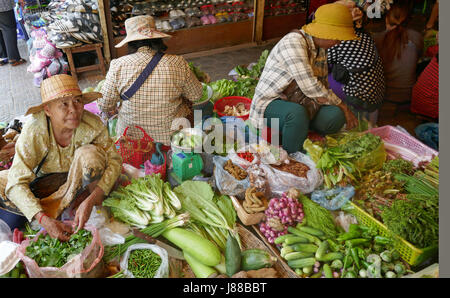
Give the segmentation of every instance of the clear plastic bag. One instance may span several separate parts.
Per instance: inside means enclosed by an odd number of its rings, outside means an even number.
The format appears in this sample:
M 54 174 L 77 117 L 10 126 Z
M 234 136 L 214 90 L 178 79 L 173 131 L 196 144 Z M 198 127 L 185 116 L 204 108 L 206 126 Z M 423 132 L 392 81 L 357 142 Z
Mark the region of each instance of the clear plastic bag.
M 355 190 L 353 186 L 348 186 L 346 187 L 337 187 L 332 189 L 324 190 L 318 190 L 314 191 L 311 195 L 311 200 L 317 203 L 323 207 L 327 209 L 332 211 L 340 209 L 344 205 L 354 196 Z M 331 196 L 335 196 L 331 199 L 327 199 Z
M 307 176 L 305 179 L 283 171 L 278 170 L 268 165 L 261 163 L 260 166 L 265 172 L 272 196 L 280 196 L 291 188 L 295 188 L 304 194 L 308 194 L 312 192 L 323 183 L 323 176 L 320 171 L 316 168 L 315 163 L 306 155 L 300 152 L 297 152 L 290 155 L 291 158 L 308 166 L 311 169 L 307 172 Z
M 238 165 L 242 167 L 244 169 L 246 169 L 253 165 L 257 164 L 259 161 L 258 155 L 254 154 L 253 155 L 253 160 L 254 161 L 250 162 L 238 156 L 238 153 L 250 152 L 250 146 L 247 145 L 235 151 L 234 148 L 230 149 L 227 156 L 233 163 Z
M 12 237 L 12 232 L 8 224 L 2 220 L 0 218 L 0 242 L 5 241 L 11 241 Z
M 148 244 L 134 244 L 129 247 L 125 253 L 120 264 L 121 269 L 127 277 L 134 278 L 133 274 L 128 270 L 128 261 L 130 254 L 133 250 L 142 249 L 150 249 L 161 257 L 162 261 L 160 266 L 155 274 L 154 278 L 168 278 L 169 274 L 169 263 L 168 254 L 166 250 L 156 245 Z
M 221 194 L 228 195 L 239 196 L 245 194 L 246 188 L 247 190 L 250 186 L 249 176 L 242 180 L 238 180 L 235 178 L 223 168 L 224 164 L 230 159 L 219 156 L 213 156 L 215 184 L 217 188 Z
M 26 248 L 35 240 L 28 240 L 23 241 L 17 251 L 18 255 L 23 262 L 30 278 L 73 278 L 77 277 L 81 278 L 88 277 L 95 278 L 103 275 L 103 270 L 102 272 L 103 264 L 102 259 L 104 251 L 104 247 L 101 241 L 98 230 L 93 226 L 86 225 L 85 229 L 91 232 L 93 237 L 91 243 L 79 254 L 70 259 L 66 264 L 59 268 L 55 267 L 39 267 L 36 261 L 27 256 L 26 255 Z M 38 235 L 46 231 L 41 231 L 36 236 L 36 240 Z

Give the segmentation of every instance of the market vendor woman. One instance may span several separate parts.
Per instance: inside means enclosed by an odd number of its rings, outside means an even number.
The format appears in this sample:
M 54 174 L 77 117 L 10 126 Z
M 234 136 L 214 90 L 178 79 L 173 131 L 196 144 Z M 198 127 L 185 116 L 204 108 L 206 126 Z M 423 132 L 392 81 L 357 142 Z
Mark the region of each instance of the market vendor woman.
M 173 132 L 172 127 L 179 128 L 172 122 L 178 118 L 190 118 L 193 123 L 192 102 L 202 97 L 203 87 L 189 67 L 185 59 L 181 56 L 164 54 L 167 47 L 162 40 L 171 36 L 156 30 L 154 19 L 150 16 L 136 16 L 126 20 L 125 25 L 127 37 L 115 47 L 121 47 L 127 44 L 130 54 L 111 61 L 110 67 L 101 91 L 103 97 L 98 100 L 98 107 L 103 112 L 114 110 L 120 101 L 121 107 L 118 114 L 117 134 L 122 135 L 127 126 L 131 128 L 126 133 L 133 138 L 139 138 L 140 134 L 134 126 L 140 126 L 156 141 L 170 146 L 170 136 Z
M 109 193 L 120 174 L 122 161 L 105 127 L 98 116 L 84 110 L 84 105 L 100 97 L 100 92 L 82 93 L 75 79 L 68 75 L 56 75 L 43 81 L 41 87 L 42 104 L 29 109 L 25 115 L 32 114 L 31 119 L 26 122 L 16 145 L 12 167 L 7 171 L 0 172 L 0 206 L 3 216 L 13 215 L 18 216 L 23 215 L 28 221 L 37 220 L 50 236 L 64 241 L 69 239 L 71 233 L 82 228 L 90 216 L 93 206 L 101 204 L 104 197 Z M 68 218 L 74 217 L 73 226 L 66 225 L 59 219 L 63 211 L 67 211 Z M 58 181 L 62 181 L 53 193 L 48 193 L 48 188 L 54 187 Z M 67 172 L 66 179 L 58 179 L 62 174 Z M 38 193 L 43 194 L 47 191 L 46 197 L 39 197 Z M 46 186 L 42 181 L 50 181 Z
M 344 40 L 353 40 L 357 38 L 354 31 L 352 15 L 346 6 L 335 3 L 323 5 L 317 9 L 313 22 L 294 32 L 289 33 L 280 40 L 271 51 L 256 89 L 250 110 L 250 120 L 252 125 L 259 129 L 264 129 L 265 125 L 271 127 L 271 118 L 279 119 L 279 126 L 282 147 L 289 153 L 300 151 L 310 128 L 322 134 L 330 134 L 338 132 L 346 123 L 347 130 L 357 126 L 357 119 L 347 106 L 328 87 L 328 70 L 326 50 Z M 267 125 L 263 122 L 267 118 Z

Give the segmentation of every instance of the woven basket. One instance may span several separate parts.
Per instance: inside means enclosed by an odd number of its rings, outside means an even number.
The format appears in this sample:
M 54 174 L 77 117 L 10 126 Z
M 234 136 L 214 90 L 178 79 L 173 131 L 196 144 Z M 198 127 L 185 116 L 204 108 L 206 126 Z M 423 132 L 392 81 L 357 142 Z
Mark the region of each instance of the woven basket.
M 282 264 L 284 263 L 279 255 L 273 253 L 271 249 L 269 250 L 263 241 L 262 241 L 255 235 L 250 231 L 241 225 L 239 223 L 237 226 L 241 241 L 242 246 L 242 250 L 253 249 L 260 249 L 268 251 L 271 255 L 277 257 L 277 261 L 272 268 L 276 270 L 278 274 L 279 278 L 298 278 L 294 271 L 288 267 L 287 264 Z M 195 278 L 195 276 L 191 270 L 189 266 L 185 261 L 181 261 L 170 258 L 169 262 L 170 266 L 170 272 L 169 277 L 180 278 L 178 277 L 189 278 Z M 181 277 L 181 271 L 184 274 Z M 286 266 L 288 269 L 290 270 L 286 270 Z

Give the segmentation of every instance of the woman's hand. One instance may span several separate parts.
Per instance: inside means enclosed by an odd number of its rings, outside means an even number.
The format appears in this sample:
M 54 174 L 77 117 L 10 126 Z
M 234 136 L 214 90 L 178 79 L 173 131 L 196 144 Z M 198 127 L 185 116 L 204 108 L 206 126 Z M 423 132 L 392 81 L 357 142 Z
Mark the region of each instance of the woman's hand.
M 103 200 L 104 196 L 104 192 L 100 187 L 96 186 L 94 190 L 79 206 L 76 211 L 73 226 L 74 230 L 76 227 L 75 233 L 84 228 L 85 223 L 89 220 L 91 214 L 92 208 L 96 205 L 100 205 Z
M 345 103 L 342 102 L 338 105 L 344 113 L 346 120 L 346 129 L 349 130 L 353 129 L 354 128 L 358 125 L 358 120 L 353 113 L 348 107 Z
M 63 222 L 54 219 L 45 215 L 41 212 L 39 212 L 36 216 L 35 218 L 39 220 L 40 218 L 41 222 L 40 223 L 41 225 L 49 235 L 53 238 L 59 239 L 61 241 L 67 241 L 69 240 L 71 235 L 72 235 L 72 227 L 63 223 Z

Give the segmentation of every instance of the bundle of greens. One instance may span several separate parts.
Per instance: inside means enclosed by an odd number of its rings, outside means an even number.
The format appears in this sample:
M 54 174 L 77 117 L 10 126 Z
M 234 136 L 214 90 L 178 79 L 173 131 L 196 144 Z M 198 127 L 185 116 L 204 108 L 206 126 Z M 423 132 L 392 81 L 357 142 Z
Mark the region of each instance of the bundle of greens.
M 176 227 L 180 227 L 186 225 L 189 221 L 189 215 L 185 213 L 176 216 L 170 219 L 165 220 L 159 223 L 152 224 L 145 228 L 139 231 L 143 233 L 154 238 L 158 237 L 164 232 L 171 229 Z M 146 241 L 133 235 L 129 235 L 131 236 L 126 237 L 124 244 L 115 245 L 111 246 L 106 246 L 104 250 L 104 257 L 103 257 L 106 262 L 109 262 L 115 258 L 120 256 L 127 250 L 129 246 L 139 243 L 145 243 Z
M 423 169 L 414 173 L 414 176 L 420 179 L 424 179 L 426 181 L 434 187 L 438 189 L 439 187 L 439 157 L 437 156 L 433 158 L 431 162 L 427 163 L 423 168 Z
M 160 174 L 148 175 L 142 178 L 133 179 L 131 184 L 120 188 L 110 194 L 108 198 L 103 202 L 103 206 L 110 207 L 114 217 L 128 224 L 142 228 L 151 223 L 157 223 L 162 222 L 165 218 L 172 218 L 176 215 L 176 211 L 181 209 L 181 203 L 176 195 L 171 189 L 169 183 L 164 181 L 160 178 Z
M 334 218 L 330 211 L 311 200 L 305 196 L 301 194 L 298 199 L 302 205 L 303 211 L 305 216 L 302 221 L 301 224 L 323 231 L 327 237 L 334 239 L 337 235 L 336 225 L 334 221 Z
M 190 68 L 200 82 L 208 83 L 208 75 L 202 71 L 199 67 L 195 66 L 194 63 L 190 62 L 188 64 Z
M 267 59 L 269 52 L 268 50 L 264 50 L 261 54 L 258 60 L 258 62 L 249 69 L 245 67 L 241 66 L 237 66 L 235 69 L 238 74 L 241 78 L 249 78 L 258 79 L 261 75 Z
M 59 268 L 66 264 L 70 259 L 79 254 L 92 242 L 92 232 L 82 229 L 77 232 L 78 233 L 73 234 L 67 242 L 62 242 L 59 240 L 46 235 L 41 234 L 28 245 L 26 249 L 26 255 L 35 261 L 39 267 L 55 267 Z
M 414 165 L 412 162 L 405 160 L 401 158 L 397 158 L 399 159 L 395 159 L 387 161 L 383 166 L 383 171 L 386 172 L 393 174 L 398 174 L 402 173 L 407 174 L 413 174 L 414 170 Z
M 211 87 L 213 91 L 213 95 L 210 100 L 213 104 L 214 103 L 219 99 L 223 97 L 234 96 L 236 93 L 237 86 L 237 82 L 230 80 L 225 79 L 221 79 L 216 81 L 209 84 Z
M 174 189 L 174 191 L 180 199 L 182 206 L 182 210 L 188 212 L 191 218 L 190 228 L 202 236 L 214 242 L 223 253 L 225 249 L 228 232 L 231 232 L 240 244 L 239 236 L 236 230 L 236 213 L 229 197 L 216 195 L 211 187 L 208 183 L 200 181 L 186 181 Z

